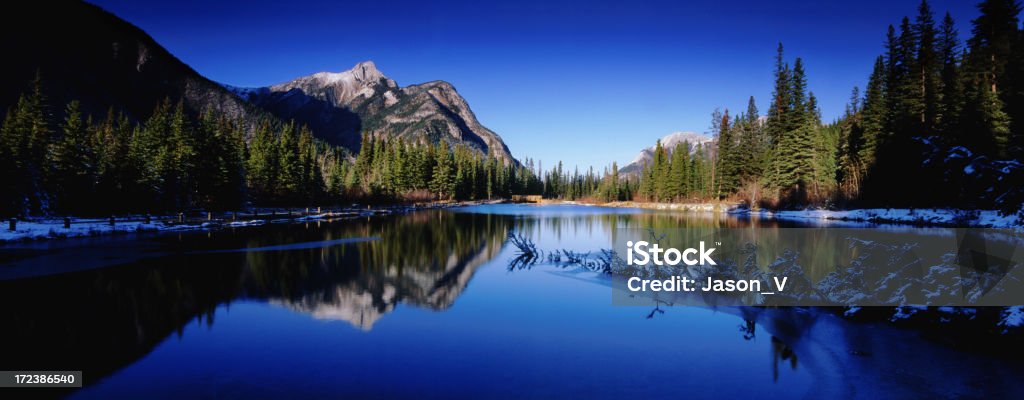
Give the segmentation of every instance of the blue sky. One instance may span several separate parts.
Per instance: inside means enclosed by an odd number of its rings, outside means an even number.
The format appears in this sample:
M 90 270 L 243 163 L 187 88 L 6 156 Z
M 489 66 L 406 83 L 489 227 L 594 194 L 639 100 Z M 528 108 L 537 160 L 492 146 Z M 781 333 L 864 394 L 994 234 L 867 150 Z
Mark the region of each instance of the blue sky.
M 179 58 L 213 80 L 240 86 L 264 86 L 321 71 L 343 71 L 364 60 L 374 60 L 380 70 L 403 86 L 437 79 L 450 81 L 469 102 L 481 122 L 502 136 L 516 157 L 542 160 L 546 168 L 559 160 L 571 166 L 602 168 L 613 160 L 624 166 L 641 148 L 652 145 L 657 138 L 676 130 L 707 131 L 715 107 L 741 111 L 752 94 L 763 111 L 771 92 L 773 59 L 777 42 L 784 42 L 788 59 L 803 57 L 811 89 L 818 97 L 826 121 L 840 115 L 854 85 L 863 87 L 875 57 L 880 54 L 887 26 L 916 15 L 918 1 L 693 1 L 511 1 L 507 2 L 453 1 L 164 1 L 102 0 L 95 3 L 144 29 Z M 938 22 L 947 10 L 953 15 L 963 38 L 970 34 L 970 20 L 978 16 L 973 0 L 930 1 Z

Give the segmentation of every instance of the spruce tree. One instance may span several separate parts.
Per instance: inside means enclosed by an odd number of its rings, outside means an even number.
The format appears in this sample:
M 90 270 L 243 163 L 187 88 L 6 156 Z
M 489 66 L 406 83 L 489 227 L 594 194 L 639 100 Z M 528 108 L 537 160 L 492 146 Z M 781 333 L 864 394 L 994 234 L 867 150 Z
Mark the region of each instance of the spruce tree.
M 941 64 L 940 80 L 941 90 L 941 98 L 938 109 L 938 129 L 947 144 L 959 143 L 964 140 L 959 129 L 960 121 L 960 114 L 963 108 L 963 87 L 960 71 L 960 45 L 957 31 L 952 16 L 947 12 L 944 18 L 940 29 L 939 40 Z
M 938 124 L 940 89 L 941 84 L 940 73 L 943 67 L 940 58 L 941 44 L 938 39 L 932 12 L 926 0 L 922 0 L 914 25 L 914 29 L 917 40 L 917 58 L 915 63 L 917 76 L 919 82 L 917 91 L 920 104 L 920 121 L 922 130 L 921 134 L 932 135 L 936 133 Z
M 93 150 L 90 142 L 89 125 L 82 117 L 79 102 L 73 101 L 68 104 L 65 113 L 66 117 L 60 128 L 61 134 L 58 140 L 53 142 L 47 155 L 46 168 L 48 175 L 49 188 L 54 194 L 53 199 L 56 203 L 55 209 L 60 212 L 67 213 L 79 213 L 87 210 L 95 181 L 95 163 Z
M 257 126 L 249 146 L 249 155 L 246 163 L 247 181 L 251 194 L 258 199 L 268 199 L 274 195 L 274 185 L 278 178 L 279 162 L 275 136 L 269 123 L 264 122 Z
M 735 156 L 736 144 L 733 136 L 734 132 L 730 119 L 728 109 L 719 115 L 712 114 L 719 120 L 716 133 L 717 137 L 718 153 L 716 161 L 717 177 L 717 181 L 716 196 L 726 196 L 734 191 L 736 187 L 736 168 L 737 160 Z

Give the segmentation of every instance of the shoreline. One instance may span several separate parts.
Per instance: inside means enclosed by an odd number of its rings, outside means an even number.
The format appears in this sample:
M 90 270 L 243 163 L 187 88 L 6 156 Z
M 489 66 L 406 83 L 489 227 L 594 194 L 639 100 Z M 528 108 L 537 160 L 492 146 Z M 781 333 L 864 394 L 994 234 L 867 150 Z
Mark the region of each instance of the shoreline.
M 422 210 L 451 208 L 477 205 L 511 203 L 508 199 L 438 202 L 367 206 L 356 204 L 344 207 L 294 208 L 261 207 L 238 212 L 219 212 L 193 211 L 185 218 L 170 216 L 152 217 L 147 224 L 145 215 L 130 215 L 117 217 L 112 226 L 108 218 L 71 218 L 71 228 L 64 228 L 63 217 L 43 217 L 17 221 L 15 231 L 8 230 L 6 220 L 0 234 L 0 247 L 7 243 L 92 237 L 138 233 L 208 230 L 269 224 L 337 220 L 364 217 L 393 215 Z M 1024 229 L 1024 220 L 1016 215 L 1002 215 L 996 210 L 972 210 L 929 208 L 916 209 L 902 208 L 884 208 L 837 210 L 818 209 L 786 210 L 748 209 L 740 203 L 726 202 L 686 203 L 669 203 L 622 201 L 602 203 L 545 199 L 538 203 L 523 203 L 542 205 L 582 205 L 615 208 L 626 208 L 689 213 L 719 213 L 784 221 L 805 221 L 809 220 L 921 226 L 930 227 L 958 227 Z
M 366 217 L 396 215 L 422 210 L 440 209 L 485 204 L 498 204 L 507 200 L 488 200 L 480 201 L 438 202 L 372 206 L 354 205 L 342 207 L 311 207 L 307 208 L 263 207 L 248 209 L 243 212 L 218 212 L 194 211 L 185 216 L 164 215 L 149 217 L 149 223 L 145 215 L 137 214 L 115 217 L 112 225 L 109 218 L 78 218 L 70 216 L 70 228 L 65 228 L 63 217 L 40 217 L 16 221 L 16 230 L 10 231 L 6 219 L 0 232 L 0 245 L 37 241 L 83 238 L 141 233 L 171 232 L 213 230 L 228 228 L 314 221 L 331 221 Z
M 1024 228 L 1024 216 L 1010 215 L 1001 215 L 998 210 L 969 210 L 946 208 L 873 208 L 838 210 L 819 209 L 785 210 L 750 209 L 744 207 L 739 203 L 722 202 L 712 203 L 662 203 L 623 201 L 605 203 L 560 202 L 564 204 L 588 204 L 598 206 L 617 208 L 634 208 L 654 210 L 709 213 L 723 213 L 742 216 L 755 216 L 761 218 L 790 221 L 810 220 L 888 224 L 913 225 L 931 227 L 960 227 L 1017 229 Z M 559 204 L 554 202 L 545 204 Z

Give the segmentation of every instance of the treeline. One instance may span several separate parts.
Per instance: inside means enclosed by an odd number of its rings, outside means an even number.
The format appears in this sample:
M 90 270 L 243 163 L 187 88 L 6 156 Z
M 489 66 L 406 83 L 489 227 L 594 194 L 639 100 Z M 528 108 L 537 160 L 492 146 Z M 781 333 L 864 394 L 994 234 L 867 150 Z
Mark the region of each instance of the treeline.
M 546 198 L 568 200 L 618 201 L 631 199 L 634 192 L 635 182 L 619 179 L 617 164 L 613 163 L 611 167 L 605 169 L 600 176 L 591 168 L 585 173 L 581 173 L 576 167 L 571 174 L 563 168 L 563 164 L 559 162 L 556 166 L 543 173 L 542 190 L 536 193 L 541 194 Z
M 364 133 L 361 144 L 361 150 L 353 164 L 337 157 L 328 167 L 327 186 L 332 192 L 353 197 L 366 195 L 404 200 L 423 200 L 434 199 L 457 200 L 477 200 L 509 197 L 516 194 L 533 194 L 542 192 L 542 184 L 534 169 L 532 160 L 528 159 L 523 164 L 498 160 L 493 154 L 484 155 L 480 152 L 463 145 L 450 146 L 442 142 L 433 145 L 412 143 L 399 138 L 391 139 L 375 138 Z
M 1016 212 L 1024 198 L 1024 110 L 1024 35 L 1019 26 L 1020 2 L 1009 0 L 986 0 L 978 5 L 981 15 L 972 22 L 972 37 L 962 46 L 954 21 L 948 12 L 938 25 L 928 3 L 924 0 L 914 21 L 904 17 L 898 29 L 890 25 L 885 43 L 885 54 L 877 57 L 865 91 L 854 88 L 845 114 L 836 121 L 823 125 L 815 96 L 809 89 L 803 60 L 797 57 L 791 66 L 784 58 L 780 43 L 774 70 L 775 84 L 766 117 L 761 117 L 751 96 L 746 112 L 730 118 L 728 110 L 712 114 L 712 130 L 718 145 L 699 154 L 682 144 L 672 151 L 656 146 L 656 155 L 640 175 L 636 198 L 653 201 L 710 200 L 731 198 L 771 207 L 818 205 L 926 207 L 931 206 L 976 208 L 993 206 Z
M 221 210 L 253 205 L 318 205 L 356 201 L 449 200 L 481 199 L 542 191 L 542 186 L 529 161 L 526 165 L 503 162 L 463 146 L 415 145 L 400 140 L 386 141 L 365 137 L 361 153 L 353 160 L 345 150 L 316 140 L 308 128 L 265 119 L 252 128 L 211 111 L 192 116 L 180 102 L 162 101 L 147 120 L 138 124 L 111 110 L 103 120 L 82 114 L 79 103 L 72 100 L 59 115 L 50 108 L 43 93 L 41 77 L 37 77 L 30 88 L 6 114 L 0 132 L 0 216 L 61 215 L 107 215 L 113 213 L 160 213 L 196 208 Z

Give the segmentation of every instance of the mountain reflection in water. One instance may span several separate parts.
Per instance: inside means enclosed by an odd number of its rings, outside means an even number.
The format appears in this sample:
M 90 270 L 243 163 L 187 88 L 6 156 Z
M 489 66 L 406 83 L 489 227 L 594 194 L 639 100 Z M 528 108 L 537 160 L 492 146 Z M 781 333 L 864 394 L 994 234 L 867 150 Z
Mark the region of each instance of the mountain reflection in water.
M 528 270 L 508 269 L 516 251 L 505 244 L 510 232 L 525 235 L 544 248 L 586 252 L 610 247 L 616 228 L 694 228 L 783 227 L 792 225 L 723 216 L 686 215 L 591 207 L 498 205 L 319 223 L 270 225 L 209 232 L 162 234 L 105 243 L 132 257 L 108 260 L 92 246 L 29 243 L 0 248 L 23 255 L 9 265 L 20 268 L 54 260 L 80 260 L 92 269 L 42 277 L 0 281 L 0 309 L 5 317 L 0 339 L 13 346 L 0 359 L 0 370 L 85 370 L 85 389 L 53 393 L 85 398 L 263 397 L 585 397 L 662 396 L 666 393 L 687 393 L 692 397 L 739 396 L 873 398 L 994 396 L 1020 394 L 1022 366 L 988 356 L 964 353 L 924 340 L 916 333 L 876 324 L 853 325 L 833 315 L 808 310 L 737 307 L 671 307 L 653 302 L 650 308 L 612 306 L 609 277 L 586 268 L 540 263 Z

